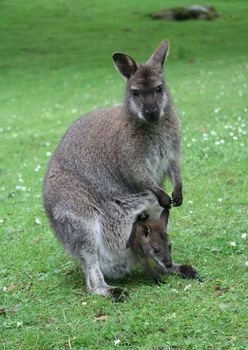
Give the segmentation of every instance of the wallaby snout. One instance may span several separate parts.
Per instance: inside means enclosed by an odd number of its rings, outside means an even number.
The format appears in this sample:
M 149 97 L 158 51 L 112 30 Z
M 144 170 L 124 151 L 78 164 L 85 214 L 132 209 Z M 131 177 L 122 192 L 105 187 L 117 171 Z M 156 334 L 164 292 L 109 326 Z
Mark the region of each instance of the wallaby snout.
M 171 256 L 170 255 L 166 257 L 167 258 L 163 260 L 163 263 L 166 268 L 171 268 L 172 266 L 173 265 Z
M 157 121 L 159 117 L 159 110 L 157 106 L 155 105 L 149 104 L 151 105 L 146 105 L 143 112 L 144 118 L 148 121 Z

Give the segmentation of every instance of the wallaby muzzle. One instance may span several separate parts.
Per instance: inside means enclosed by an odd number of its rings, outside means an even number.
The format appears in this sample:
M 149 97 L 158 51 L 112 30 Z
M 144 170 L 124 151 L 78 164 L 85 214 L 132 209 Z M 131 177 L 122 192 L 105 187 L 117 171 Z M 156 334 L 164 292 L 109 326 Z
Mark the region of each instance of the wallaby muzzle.
M 159 110 L 157 106 L 153 105 L 149 105 L 144 107 L 143 114 L 144 118 L 149 122 L 154 122 L 158 120 L 159 118 Z
M 171 257 L 169 257 L 163 260 L 164 267 L 165 266 L 167 268 L 171 268 L 173 264 L 172 261 Z

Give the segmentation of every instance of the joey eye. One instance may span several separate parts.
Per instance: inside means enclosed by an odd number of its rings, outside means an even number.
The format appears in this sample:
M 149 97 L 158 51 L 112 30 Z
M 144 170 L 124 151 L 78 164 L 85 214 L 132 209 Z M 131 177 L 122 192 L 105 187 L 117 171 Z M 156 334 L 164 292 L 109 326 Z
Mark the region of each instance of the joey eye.
M 154 253 L 158 254 L 160 251 L 158 248 L 154 248 Z
M 160 85 L 156 87 L 156 92 L 161 93 L 162 91 L 162 85 Z
M 140 92 L 140 91 L 136 89 L 132 89 L 131 92 L 132 90 L 132 95 L 136 97 L 139 96 Z

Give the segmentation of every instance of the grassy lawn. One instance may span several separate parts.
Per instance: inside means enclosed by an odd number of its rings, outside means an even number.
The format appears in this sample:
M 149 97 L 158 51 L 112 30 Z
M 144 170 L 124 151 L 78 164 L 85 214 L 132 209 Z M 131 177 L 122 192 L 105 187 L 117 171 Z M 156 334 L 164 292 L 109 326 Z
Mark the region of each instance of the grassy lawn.
M 146 14 L 176 4 L 188 4 L 188 1 L 135 1 L 94 0 L 90 1 L 40 0 L 0 0 L 0 137 L 1 141 L 0 164 L 0 349 L 140 349 L 155 350 L 248 349 L 248 295 L 247 291 L 248 183 L 248 78 L 247 1 L 211 0 L 222 16 L 214 21 L 164 22 L 151 20 Z M 182 122 L 183 150 L 184 206 L 172 210 L 170 232 L 174 249 L 174 261 L 190 263 L 199 270 L 204 279 L 202 284 L 175 276 L 168 277 L 162 287 L 155 287 L 140 269 L 116 284 L 127 289 L 132 296 L 128 303 L 114 304 L 110 300 L 86 294 L 84 278 L 76 261 L 67 256 L 55 238 L 43 210 L 41 193 L 43 179 L 49 159 L 58 142 L 68 127 L 78 116 L 98 107 L 110 106 L 122 100 L 124 82 L 113 66 L 111 56 L 114 51 L 126 52 L 144 62 L 164 37 L 171 41 L 171 53 L 164 71 Z M 209 5 L 210 1 L 198 1 Z

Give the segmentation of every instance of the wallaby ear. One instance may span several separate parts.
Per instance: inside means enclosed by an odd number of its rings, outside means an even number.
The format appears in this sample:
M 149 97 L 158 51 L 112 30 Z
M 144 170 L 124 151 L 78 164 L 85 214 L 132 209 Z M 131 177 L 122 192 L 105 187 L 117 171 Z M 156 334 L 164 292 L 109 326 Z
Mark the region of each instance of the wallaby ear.
M 137 65 L 134 59 L 131 57 L 125 54 L 121 53 L 114 53 L 112 57 L 115 64 L 120 73 L 126 78 L 129 79 L 135 73 L 137 69 Z
M 161 213 L 159 221 L 162 226 L 165 227 L 166 231 L 167 229 L 167 228 L 169 217 L 169 209 L 163 209 L 162 213 Z
M 126 248 L 130 248 L 132 246 L 135 236 L 137 230 L 137 226 L 138 224 L 136 220 L 133 224 L 131 232 L 126 244 Z
M 157 48 L 148 61 L 148 64 L 159 65 L 163 66 L 165 60 L 169 53 L 169 47 L 170 45 L 168 40 L 164 40 L 166 41 L 161 42 L 160 46 Z

